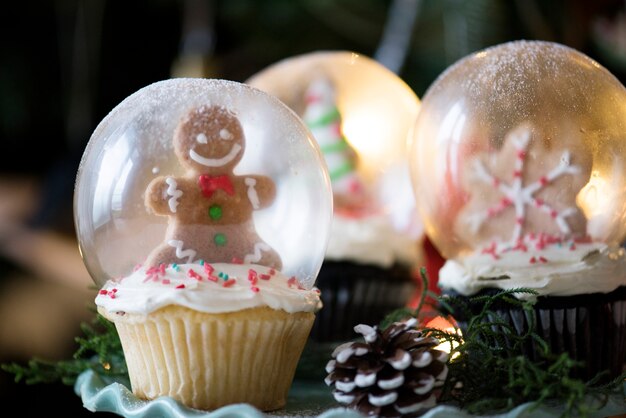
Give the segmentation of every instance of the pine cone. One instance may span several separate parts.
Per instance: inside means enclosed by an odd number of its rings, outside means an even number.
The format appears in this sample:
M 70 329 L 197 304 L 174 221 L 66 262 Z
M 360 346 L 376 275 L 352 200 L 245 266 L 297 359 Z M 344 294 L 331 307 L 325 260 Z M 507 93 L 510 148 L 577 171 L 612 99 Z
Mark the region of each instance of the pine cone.
M 332 387 L 335 400 L 368 416 L 397 417 L 414 414 L 426 409 L 434 407 L 439 394 L 437 388 L 442 386 L 448 371 L 447 365 L 448 353 L 434 349 L 440 342 L 436 339 L 425 335 L 414 327 L 418 321 L 414 318 L 401 322 L 395 322 L 383 331 L 363 324 L 355 326 L 355 331 L 363 335 L 365 342 L 350 342 L 337 347 L 332 354 L 333 359 L 328 362 L 326 370 L 329 374 L 325 380 L 326 384 Z

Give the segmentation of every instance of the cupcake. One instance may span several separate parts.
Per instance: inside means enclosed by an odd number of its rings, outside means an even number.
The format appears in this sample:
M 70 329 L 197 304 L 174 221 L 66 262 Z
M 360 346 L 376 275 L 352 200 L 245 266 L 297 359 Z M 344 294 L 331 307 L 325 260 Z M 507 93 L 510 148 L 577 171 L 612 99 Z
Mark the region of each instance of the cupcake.
M 533 299 L 535 316 L 526 316 L 521 308 L 509 305 L 494 306 L 502 320 L 521 336 L 533 327 L 554 353 L 567 353 L 584 364 L 576 376 L 588 379 L 606 371 L 605 379 L 622 373 L 626 354 L 626 258 L 620 244 L 626 235 L 626 170 L 626 89 L 605 68 L 579 52 L 555 43 L 518 41 L 493 47 L 464 58 L 441 75 L 426 92 L 417 122 L 411 154 L 415 189 L 427 233 L 447 260 L 440 272 L 439 285 L 445 294 L 456 295 L 461 302 L 473 296 L 520 288 L 532 289 L 536 294 L 516 293 L 518 299 Z M 534 358 L 539 355 L 537 346 L 530 345 L 522 349 L 524 355 Z M 461 327 L 471 318 L 457 310 L 454 314 Z M 500 329 L 504 342 L 508 330 Z
M 406 156 L 406 141 L 419 107 L 419 101 L 410 88 L 391 72 L 369 58 L 350 52 L 318 52 L 290 58 L 269 67 L 248 80 L 249 84 L 276 96 L 301 116 L 318 142 L 328 167 L 334 198 L 334 210 L 329 243 L 317 284 L 321 291 L 325 310 L 318 315 L 311 336 L 313 340 L 323 343 L 354 338 L 353 327 L 360 323 L 378 323 L 390 312 L 409 303 L 416 290 L 416 268 L 420 262 L 421 226 L 417 221 Z
M 244 85 L 221 80 L 179 79 L 155 83 L 133 94 L 112 111 L 96 129 L 82 159 L 76 187 L 75 208 L 77 229 L 85 262 L 96 282 L 103 285 L 95 301 L 99 313 L 115 324 L 123 346 L 133 393 L 142 400 L 168 396 L 192 408 L 210 410 L 234 403 L 248 403 L 266 412 L 283 407 L 301 354 L 320 305 L 319 289 L 312 288 L 325 251 L 332 208 L 330 186 L 320 153 L 305 126 L 287 107 L 268 95 Z

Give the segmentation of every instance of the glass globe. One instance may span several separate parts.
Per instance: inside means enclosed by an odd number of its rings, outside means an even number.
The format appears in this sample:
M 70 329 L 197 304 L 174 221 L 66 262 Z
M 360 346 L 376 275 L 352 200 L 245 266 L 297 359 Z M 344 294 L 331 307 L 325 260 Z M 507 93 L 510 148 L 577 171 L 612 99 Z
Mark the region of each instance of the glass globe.
M 325 51 L 305 54 L 286 59 L 270 66 L 251 77 L 246 83 L 277 97 L 303 118 L 320 144 L 326 158 L 335 194 L 335 212 L 343 212 L 346 207 L 353 207 L 348 216 L 360 216 L 374 212 L 385 213 L 398 231 L 407 232 L 414 236 L 421 235 L 422 228 L 416 214 L 408 167 L 407 143 L 419 110 L 419 100 L 411 88 L 396 75 L 377 62 L 365 56 L 349 51 Z M 356 203 L 348 197 L 354 189 L 367 189 L 371 197 Z M 345 187 L 335 178 L 345 174 L 346 166 L 355 172 L 352 181 L 344 181 Z M 338 148 L 344 140 L 348 144 L 343 155 L 338 155 Z M 329 120 L 325 126 L 322 120 L 335 112 L 335 125 Z
M 222 80 L 192 79 L 172 79 L 152 84 L 131 95 L 109 113 L 95 130 L 85 150 L 78 172 L 74 197 L 75 220 L 82 257 L 95 282 L 100 285 L 109 279 L 127 276 L 139 264 L 164 260 L 164 254 L 184 260 L 200 259 L 212 262 L 247 262 L 279 267 L 286 276 L 296 276 L 307 289 L 312 287 L 324 256 L 332 210 L 332 196 L 327 172 L 316 142 L 298 117 L 277 99 L 246 85 Z M 208 205 L 210 200 L 220 203 Z
M 518 41 L 492 47 L 462 59 L 443 73 L 426 92 L 415 127 L 410 155 L 412 177 L 418 205 L 427 233 L 446 258 L 453 258 L 506 245 L 510 248 L 522 245 L 530 239 L 554 243 L 597 242 L 617 245 L 626 235 L 626 90 L 614 76 L 592 59 L 572 49 L 554 43 L 531 41 Z

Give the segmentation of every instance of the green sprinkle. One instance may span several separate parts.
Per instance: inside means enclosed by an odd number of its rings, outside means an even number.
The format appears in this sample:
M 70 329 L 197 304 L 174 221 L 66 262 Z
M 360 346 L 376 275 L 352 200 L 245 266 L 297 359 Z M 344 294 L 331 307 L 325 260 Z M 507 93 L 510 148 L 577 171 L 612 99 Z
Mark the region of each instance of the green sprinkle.
M 203 266 L 204 266 L 205 263 L 204 260 L 200 259 L 199 262 L 200 265 Z
M 212 205 L 209 209 L 209 215 L 212 220 L 217 220 L 221 219 L 223 213 L 222 209 L 220 205 Z
M 226 236 L 222 233 L 216 233 L 214 237 L 214 243 L 218 246 L 222 246 L 226 245 L 227 241 L 227 240 Z
M 218 275 L 219 278 L 223 278 L 224 277 L 224 273 L 223 272 L 219 272 Z

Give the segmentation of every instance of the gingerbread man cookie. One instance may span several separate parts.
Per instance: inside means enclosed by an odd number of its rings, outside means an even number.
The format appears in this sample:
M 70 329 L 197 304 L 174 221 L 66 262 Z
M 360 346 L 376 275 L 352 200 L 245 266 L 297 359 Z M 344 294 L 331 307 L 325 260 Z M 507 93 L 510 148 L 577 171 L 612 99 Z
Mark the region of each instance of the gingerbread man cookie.
M 182 119 L 175 131 L 173 139 L 175 152 L 181 165 L 187 170 L 183 177 L 157 177 L 149 184 L 145 196 L 145 206 L 157 215 L 169 216 L 169 222 L 164 242 L 152 251 L 145 263 L 150 266 L 173 263 L 189 263 L 199 260 L 210 262 L 239 262 L 262 265 L 278 269 L 282 266 L 280 256 L 258 236 L 252 218 L 252 211 L 266 207 L 273 202 L 275 195 L 275 185 L 269 177 L 254 175 L 237 176 L 232 171 L 244 154 L 245 139 L 242 127 L 237 117 L 224 107 L 204 105 L 193 109 Z
M 529 123 L 522 123 L 507 133 L 500 151 L 493 154 L 483 154 L 466 162 L 463 179 L 465 188 L 471 198 L 459 214 L 455 227 L 456 233 L 468 243 L 474 246 L 494 241 L 507 242 L 513 245 L 531 235 L 543 234 L 557 239 L 570 238 L 583 238 L 586 234 L 586 219 L 575 201 L 579 192 L 588 181 L 591 171 L 591 159 L 588 152 L 584 151 L 580 132 L 570 131 L 566 137 L 549 145 L 545 140 L 546 135 Z

